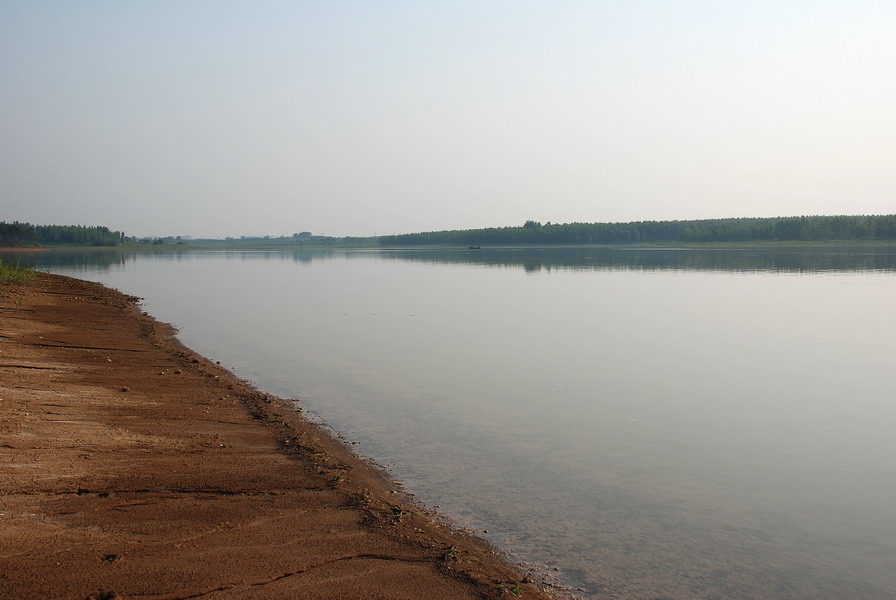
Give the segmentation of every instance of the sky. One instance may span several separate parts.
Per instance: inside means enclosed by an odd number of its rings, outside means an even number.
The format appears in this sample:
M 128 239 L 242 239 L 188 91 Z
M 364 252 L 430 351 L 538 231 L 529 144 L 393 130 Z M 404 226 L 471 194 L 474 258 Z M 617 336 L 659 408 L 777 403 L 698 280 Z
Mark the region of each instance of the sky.
M 523 224 L 527 220 L 558 223 L 832 214 L 893 214 L 896 203 L 896 1 L 630 0 L 274 1 L 181 0 L 103 1 L 0 0 L 0 221 L 107 226 L 134 236 L 192 235 L 198 237 L 313 234 L 361 236 Z

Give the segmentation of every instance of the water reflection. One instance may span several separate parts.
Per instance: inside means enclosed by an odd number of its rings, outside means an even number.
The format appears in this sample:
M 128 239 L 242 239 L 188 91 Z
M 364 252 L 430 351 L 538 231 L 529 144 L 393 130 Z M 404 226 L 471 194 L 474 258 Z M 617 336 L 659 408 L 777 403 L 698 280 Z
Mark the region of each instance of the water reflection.
M 549 248 L 467 249 L 353 250 L 331 249 L 271 250 L 225 250 L 179 249 L 137 250 L 110 248 L 47 251 L 36 253 L 0 253 L 5 260 L 47 268 L 76 268 L 82 266 L 103 270 L 121 266 L 139 257 L 162 261 L 190 260 L 200 255 L 214 255 L 233 261 L 291 261 L 305 264 L 336 259 L 361 259 L 390 260 L 437 264 L 472 265 L 491 268 L 523 269 L 527 273 L 550 272 L 554 270 L 627 270 L 650 271 L 679 270 L 693 271 L 810 273 L 831 272 L 896 272 L 896 246 L 883 244 L 849 245 L 851 244 L 817 246 L 710 248 L 617 247 Z
M 707 249 L 691 248 L 587 248 L 482 250 L 446 251 L 380 251 L 380 255 L 388 259 L 451 264 L 472 264 L 492 267 L 521 268 L 530 273 L 555 270 L 641 270 L 645 271 L 680 270 L 741 272 L 774 271 L 796 273 L 811 273 L 827 271 L 857 272 L 862 271 L 896 271 L 896 247 L 836 246 L 832 247 L 756 248 Z
M 182 341 L 274 393 L 302 399 L 304 406 L 393 470 L 421 497 L 525 559 L 547 565 L 592 597 L 877 599 L 896 597 L 896 462 L 896 406 L 891 399 L 896 281 L 892 248 L 828 246 L 816 253 L 803 246 L 784 249 L 691 250 L 629 249 L 175 252 L 136 255 L 100 253 L 105 263 L 90 265 L 83 256 L 53 270 L 95 279 L 146 299 L 151 313 L 180 327 Z

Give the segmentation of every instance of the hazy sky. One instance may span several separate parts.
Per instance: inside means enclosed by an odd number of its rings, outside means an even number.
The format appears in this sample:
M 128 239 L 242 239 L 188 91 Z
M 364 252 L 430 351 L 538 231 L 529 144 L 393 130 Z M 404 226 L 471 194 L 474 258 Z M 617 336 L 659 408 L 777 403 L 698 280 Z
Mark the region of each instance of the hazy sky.
M 82 1 L 0 0 L 0 220 L 52 224 L 103 224 L 131 235 L 283 235 L 306 230 L 329 235 L 361 235 L 522 224 L 527 219 L 557 222 L 896 212 L 896 2 L 799 0 L 366 1 Z

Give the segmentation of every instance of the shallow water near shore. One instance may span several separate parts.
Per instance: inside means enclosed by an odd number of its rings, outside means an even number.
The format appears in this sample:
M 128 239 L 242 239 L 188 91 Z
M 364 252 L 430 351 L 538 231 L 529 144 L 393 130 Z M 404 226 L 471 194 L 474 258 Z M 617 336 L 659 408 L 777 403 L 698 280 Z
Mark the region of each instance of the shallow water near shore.
M 420 499 L 491 540 L 587 597 L 620 594 L 635 598 L 896 598 L 896 435 L 896 409 L 891 384 L 896 355 L 896 255 L 892 246 L 729 250 L 288 251 L 281 252 L 49 253 L 24 257 L 23 262 L 39 261 L 55 272 L 97 281 L 145 298 L 148 312 L 179 327 L 181 341 L 274 394 L 297 398 L 311 412 L 392 471 Z

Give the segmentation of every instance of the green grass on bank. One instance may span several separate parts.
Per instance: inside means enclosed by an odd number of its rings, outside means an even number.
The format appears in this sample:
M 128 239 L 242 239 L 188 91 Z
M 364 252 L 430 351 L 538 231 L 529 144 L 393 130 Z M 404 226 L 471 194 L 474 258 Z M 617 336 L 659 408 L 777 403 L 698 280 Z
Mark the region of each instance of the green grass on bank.
M 28 283 L 33 280 L 36 275 L 36 271 L 32 267 L 23 266 L 17 263 L 9 263 L 0 258 L 0 285 L 23 284 Z

